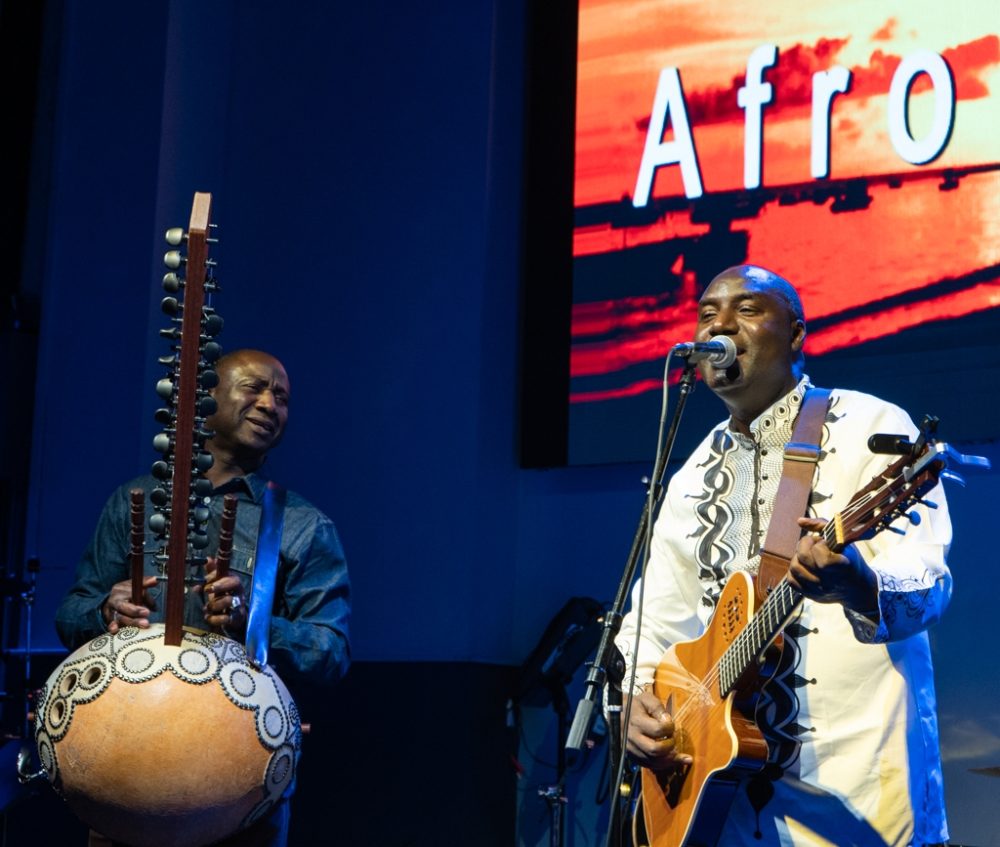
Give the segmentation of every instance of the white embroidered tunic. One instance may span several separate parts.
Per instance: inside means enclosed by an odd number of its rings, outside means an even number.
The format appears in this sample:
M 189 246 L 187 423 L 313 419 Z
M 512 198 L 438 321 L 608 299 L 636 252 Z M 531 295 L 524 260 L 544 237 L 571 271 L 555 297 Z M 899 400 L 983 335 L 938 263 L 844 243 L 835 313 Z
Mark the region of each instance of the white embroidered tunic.
M 806 601 L 785 631 L 785 648 L 778 671 L 766 689 L 757 718 L 771 749 L 766 775 L 746 782 L 738 791 L 719 844 L 726 845 L 901 847 L 947 842 L 932 666 L 926 628 L 940 617 L 951 594 L 951 578 L 945 559 L 952 535 L 947 506 L 940 484 L 926 498 L 938 507 L 915 506 L 918 523 L 900 519 L 894 525 L 906 534 L 885 531 L 855 545 L 878 579 L 879 624 L 838 605 Z M 750 438 L 719 424 L 670 481 L 654 530 L 636 667 L 636 687 L 650 682 L 665 649 L 672 643 L 697 637 L 705 627 L 728 575 L 736 570 L 757 571 L 782 469 L 782 456 L 808 383 L 806 379 L 752 423 Z M 912 422 L 902 409 L 865 394 L 834 389 L 824 427 L 809 514 L 829 519 L 894 458 L 868 452 L 867 439 L 874 432 L 917 435 Z M 635 642 L 638 583 L 617 642 L 631 670 Z

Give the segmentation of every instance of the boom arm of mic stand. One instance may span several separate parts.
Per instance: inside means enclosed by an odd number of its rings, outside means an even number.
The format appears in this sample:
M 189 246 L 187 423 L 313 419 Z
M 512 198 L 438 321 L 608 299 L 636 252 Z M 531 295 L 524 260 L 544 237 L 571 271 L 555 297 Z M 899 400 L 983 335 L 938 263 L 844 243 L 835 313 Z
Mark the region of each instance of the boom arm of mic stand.
M 618 718 L 619 727 L 609 726 L 609 735 L 612 747 L 612 774 L 617 773 L 621 752 L 620 708 L 622 701 L 621 683 L 624 675 L 624 662 L 613 641 L 620 629 L 625 605 L 645 541 L 651 510 L 644 504 L 637 529 L 611 609 L 605 614 L 602 636 L 586 681 L 586 690 L 578 704 L 565 747 L 572 761 L 580 754 L 591 729 L 595 710 L 606 681 L 611 683 L 609 694 L 609 706 L 618 706 L 608 711 L 613 722 Z M 679 396 L 663 450 L 658 458 L 649 484 L 652 488 L 654 503 L 658 504 L 663 495 L 663 478 L 686 401 L 694 386 L 694 366 L 689 364 L 685 368 L 679 384 Z

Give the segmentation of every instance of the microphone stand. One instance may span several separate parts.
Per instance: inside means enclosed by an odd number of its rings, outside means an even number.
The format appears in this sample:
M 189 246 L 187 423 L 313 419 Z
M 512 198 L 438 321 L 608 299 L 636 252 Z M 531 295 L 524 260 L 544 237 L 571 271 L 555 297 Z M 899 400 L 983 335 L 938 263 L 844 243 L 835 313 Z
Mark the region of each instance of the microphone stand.
M 679 395 L 663 449 L 657 458 L 638 526 L 612 606 L 604 617 L 602 637 L 586 681 L 586 690 L 578 704 L 565 747 L 572 762 L 578 757 L 590 732 L 594 716 L 605 682 L 609 682 L 608 693 L 610 775 L 613 781 L 610 793 L 612 805 L 609 826 L 615 846 L 621 844 L 621 803 L 618 795 L 623 761 L 621 718 L 623 695 L 621 686 L 625 669 L 624 659 L 613 642 L 620 629 L 625 606 L 655 506 L 659 504 L 665 489 L 662 482 L 687 398 L 695 386 L 694 365 L 688 360 L 679 383 Z

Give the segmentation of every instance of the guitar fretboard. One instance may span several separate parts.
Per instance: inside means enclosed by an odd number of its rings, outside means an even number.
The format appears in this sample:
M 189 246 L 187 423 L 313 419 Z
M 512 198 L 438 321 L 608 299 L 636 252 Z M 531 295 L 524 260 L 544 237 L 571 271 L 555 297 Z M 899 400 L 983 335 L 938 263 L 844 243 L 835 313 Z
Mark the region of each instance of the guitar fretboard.
M 826 524 L 820 534 L 831 551 L 839 552 L 866 532 L 882 530 L 936 483 L 943 463 L 938 458 L 936 444 L 921 456 L 920 473 L 908 475 L 903 472 L 908 465 L 908 457 L 900 458 L 853 497 L 845 509 Z M 803 594 L 783 579 L 767 597 L 755 615 L 724 652 L 718 663 L 718 677 L 721 697 L 728 695 L 748 670 L 761 662 L 765 651 L 787 624 L 803 600 Z
M 721 657 L 719 672 L 720 695 L 724 698 L 748 669 L 759 662 L 766 649 L 782 630 L 802 602 L 804 596 L 783 579 L 770 594 L 760 609 Z

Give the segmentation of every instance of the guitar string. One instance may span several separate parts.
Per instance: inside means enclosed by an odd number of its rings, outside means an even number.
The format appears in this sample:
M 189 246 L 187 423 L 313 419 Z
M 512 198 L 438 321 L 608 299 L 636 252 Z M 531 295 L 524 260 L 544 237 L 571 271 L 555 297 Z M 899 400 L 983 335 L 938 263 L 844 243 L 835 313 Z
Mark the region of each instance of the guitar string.
M 702 708 L 702 702 L 707 699 L 711 705 L 722 705 L 735 684 L 768 643 L 777 635 L 781 625 L 791 614 L 803 596 L 783 578 L 765 600 L 761 607 L 718 658 L 695 691 L 700 693 L 688 697 L 672 716 L 676 727 L 697 730 L 708 724 L 710 709 Z M 890 466 L 879 478 L 882 484 L 869 491 L 861 491 L 848 503 L 844 510 L 827 523 L 821 531 L 821 536 L 828 546 L 837 544 L 836 522 L 838 515 L 842 525 L 850 525 L 867 512 L 872 512 L 887 501 L 891 503 L 896 489 L 907 484 L 898 476 L 888 481 L 883 474 L 893 471 L 895 466 Z M 883 510 L 866 529 L 883 522 L 887 516 L 896 513 L 903 503 L 913 498 L 914 485 L 907 497 L 897 498 L 897 504 L 890 510 Z M 729 674 L 729 687 L 725 695 L 716 686 L 720 679 L 724 665 Z M 766 618 L 769 622 L 777 605 L 779 613 L 774 619 L 773 629 L 767 629 L 761 621 Z M 688 713 L 697 708 L 693 720 L 681 723 Z M 716 702 L 707 694 L 716 690 Z M 755 649 L 754 634 L 760 646 Z M 731 666 L 735 660 L 738 664 L 735 670 Z M 786 611 L 783 606 L 790 603 Z M 736 653 L 746 654 L 734 657 Z
M 781 581 L 756 614 L 722 654 L 702 681 L 701 691 L 706 692 L 720 680 L 723 665 L 730 671 L 727 693 L 766 644 L 776 636 L 781 623 L 791 615 L 801 596 L 786 580 Z M 882 485 L 868 491 L 863 491 L 856 495 L 840 515 L 842 524 L 852 524 L 860 513 L 871 512 L 874 520 L 862 522 L 866 529 L 881 523 L 889 523 L 886 518 L 898 512 L 904 503 L 912 502 L 915 497 L 916 483 L 909 486 L 899 477 L 888 480 L 881 476 Z M 830 520 L 820 533 L 828 545 L 837 545 L 835 520 Z M 709 710 L 701 708 L 696 714 L 697 721 L 685 722 L 682 728 L 700 729 L 703 723 L 707 723 Z M 905 489 L 905 497 L 895 497 L 896 502 L 891 509 L 875 514 L 874 510 L 888 499 L 891 505 L 895 490 L 901 487 Z M 685 701 L 673 717 L 678 723 L 697 703 L 693 697 Z M 743 671 L 734 674 L 730 667 L 734 654 L 742 651 Z M 771 622 L 773 607 L 782 605 L 770 629 L 764 628 L 760 621 Z M 755 634 L 760 647 L 755 650 L 752 638 Z M 720 687 L 718 705 L 724 702 Z M 704 693 L 700 700 L 706 699 Z
M 790 584 L 782 580 L 758 611 L 722 654 L 703 680 L 703 691 L 720 680 L 722 669 L 728 670 L 727 692 L 761 651 L 776 635 L 781 623 L 791 615 L 801 596 Z M 877 504 L 884 501 L 902 484 L 899 479 L 887 480 L 881 477 L 882 485 L 871 491 L 858 493 L 840 515 L 841 522 L 849 524 L 857 519 L 857 515 L 877 508 Z M 836 518 L 827 523 L 821 532 L 824 541 L 830 546 L 836 545 Z M 681 719 L 689 709 L 695 708 L 695 698 L 685 701 L 674 718 Z M 742 671 L 737 672 L 731 667 L 735 659 Z M 698 728 L 698 721 L 686 725 Z M 698 716 L 704 715 L 704 710 L 699 710 Z M 723 698 L 719 689 L 720 703 Z
M 721 677 L 724 666 L 728 671 L 735 653 L 741 654 L 738 659 L 746 659 L 743 666 L 747 668 L 757 651 L 750 649 L 754 646 L 751 636 L 759 633 L 762 628 L 761 622 L 763 618 L 771 619 L 774 607 L 793 598 L 787 598 L 786 593 L 792 590 L 790 584 L 783 579 L 762 605 L 757 614 L 752 617 L 715 663 L 702 681 L 701 691 L 712 688 Z M 675 721 L 684 717 L 686 712 L 695 708 L 695 698 L 689 698 L 679 709 L 675 716 Z M 832 520 L 823 528 L 823 535 L 828 544 L 834 541 L 835 526 Z M 789 608 L 786 613 L 782 608 L 774 618 L 776 622 L 785 619 L 793 609 Z M 741 676 L 731 671 L 732 683 Z M 704 715 L 704 709 L 694 713 L 698 716 Z M 686 725 L 698 727 L 699 723 Z M 723 699 L 720 689 L 719 696 Z

